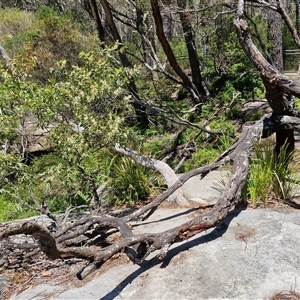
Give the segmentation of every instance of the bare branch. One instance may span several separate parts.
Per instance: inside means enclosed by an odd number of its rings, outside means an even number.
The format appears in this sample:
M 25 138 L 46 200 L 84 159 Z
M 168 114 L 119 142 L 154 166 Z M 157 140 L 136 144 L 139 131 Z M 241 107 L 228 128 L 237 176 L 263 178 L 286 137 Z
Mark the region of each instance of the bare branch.
M 170 166 L 164 162 L 155 159 L 151 159 L 144 156 L 131 149 L 125 147 L 121 147 L 121 146 L 117 144 L 114 148 L 117 152 L 125 155 L 131 158 L 140 164 L 146 167 L 151 169 L 156 170 L 163 176 L 168 187 L 172 186 L 177 180 L 178 178 L 177 176 Z M 176 192 L 171 195 L 170 195 L 169 199 L 170 201 L 174 201 L 181 206 L 189 206 L 189 205 L 188 201 L 184 198 L 183 193 L 181 189 L 178 189 Z
M 53 235 L 45 227 L 34 222 L 23 221 L 19 222 L 12 222 L 0 225 L 0 239 L 21 233 L 33 236 L 38 242 L 40 248 L 50 259 L 76 257 L 92 261 L 87 267 L 77 274 L 78 278 L 82 279 L 93 271 L 117 253 L 123 251 L 136 263 L 140 263 L 146 258 L 148 254 L 156 250 L 160 250 L 157 256 L 160 260 L 166 256 L 171 245 L 178 242 L 183 241 L 207 229 L 215 226 L 224 220 L 230 209 L 240 201 L 242 189 L 246 180 L 249 163 L 249 157 L 255 144 L 261 136 L 266 137 L 279 128 L 291 128 L 300 129 L 300 119 L 292 116 L 278 116 L 274 115 L 260 120 L 251 126 L 245 126 L 238 142 L 220 156 L 214 163 L 183 174 L 168 190 L 159 196 L 152 202 L 128 216 L 121 218 L 106 216 L 87 216 L 60 230 L 57 234 Z M 195 218 L 190 221 L 163 232 L 153 233 L 134 234 L 126 223 L 137 218 L 148 211 L 148 216 L 163 201 L 179 188 L 190 178 L 201 173 L 202 177 L 212 170 L 231 160 L 234 162 L 233 169 L 222 195 L 210 211 Z M 75 247 L 68 247 L 69 242 L 91 230 L 100 235 L 112 228 L 118 229 L 122 238 L 103 248 L 83 246 Z M 154 162 L 146 158 L 145 165 L 152 167 Z M 144 160 L 144 158 L 135 153 L 137 159 Z

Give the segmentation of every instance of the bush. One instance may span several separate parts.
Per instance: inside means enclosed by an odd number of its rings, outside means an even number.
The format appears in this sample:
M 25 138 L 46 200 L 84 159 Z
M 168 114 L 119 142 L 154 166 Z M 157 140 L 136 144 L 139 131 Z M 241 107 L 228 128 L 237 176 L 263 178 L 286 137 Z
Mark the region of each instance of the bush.
M 250 162 L 250 168 L 246 184 L 243 191 L 244 197 L 249 199 L 254 204 L 261 202 L 265 203 L 270 199 L 281 199 L 285 200 L 291 198 L 295 184 L 294 178 L 298 165 L 291 165 L 292 156 L 286 157 L 286 147 L 283 147 L 277 159 L 275 160 L 272 140 L 268 139 L 265 143 L 255 146 L 254 156 Z
M 133 204 L 141 200 L 145 200 L 150 196 L 156 195 L 162 188 L 162 182 L 159 174 L 154 170 L 145 167 L 137 163 L 131 159 L 127 157 L 120 156 L 116 156 L 113 164 L 111 170 L 109 185 L 108 186 L 110 191 L 109 200 L 109 205 L 128 205 Z

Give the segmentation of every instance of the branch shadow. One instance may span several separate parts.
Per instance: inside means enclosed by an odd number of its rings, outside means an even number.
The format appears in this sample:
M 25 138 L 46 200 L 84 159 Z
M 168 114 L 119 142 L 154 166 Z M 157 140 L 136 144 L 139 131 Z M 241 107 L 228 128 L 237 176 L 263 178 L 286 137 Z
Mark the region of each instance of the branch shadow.
M 226 232 L 231 222 L 234 218 L 240 214 L 240 212 L 246 209 L 246 205 L 241 203 L 233 210 L 228 214 L 221 224 L 217 226 L 211 231 L 208 233 L 195 238 L 195 239 L 185 242 L 169 250 L 169 251 L 166 257 L 163 261 L 160 260 L 155 256 L 149 260 L 142 263 L 138 269 L 129 275 L 115 287 L 112 291 L 108 292 L 105 296 L 101 297 L 100 300 L 109 300 L 113 299 L 119 295 L 125 287 L 133 282 L 136 278 L 156 265 L 161 264 L 160 268 L 166 268 L 169 264 L 172 259 L 181 252 L 192 248 L 196 246 L 210 242 L 219 238 Z
M 176 214 L 166 217 L 153 221 L 144 221 L 139 223 L 133 224 L 131 225 L 134 227 L 142 226 L 154 223 L 156 223 L 169 220 L 182 216 L 190 214 L 198 210 L 198 208 L 192 208 L 185 210 L 186 211 L 179 212 Z

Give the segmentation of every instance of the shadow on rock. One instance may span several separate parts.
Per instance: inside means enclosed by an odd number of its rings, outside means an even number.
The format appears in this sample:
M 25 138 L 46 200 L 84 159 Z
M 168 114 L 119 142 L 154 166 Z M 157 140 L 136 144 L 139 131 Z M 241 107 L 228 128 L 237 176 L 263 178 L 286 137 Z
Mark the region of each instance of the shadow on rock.
M 121 293 L 123 289 L 125 289 L 127 285 L 131 284 L 136 278 L 156 265 L 161 264 L 160 268 L 164 268 L 167 267 L 172 259 L 181 252 L 192 248 L 199 245 L 210 242 L 216 239 L 221 237 L 227 230 L 231 221 L 243 210 L 247 207 L 243 204 L 239 204 L 236 208 L 228 214 L 221 224 L 220 224 L 207 234 L 201 236 L 192 240 L 185 242 L 182 244 L 169 250 L 167 257 L 163 261 L 159 260 L 156 256 L 149 260 L 143 262 L 140 266 L 140 268 L 128 276 L 122 281 L 111 291 L 101 298 L 99 300 L 106 300 L 113 299 Z

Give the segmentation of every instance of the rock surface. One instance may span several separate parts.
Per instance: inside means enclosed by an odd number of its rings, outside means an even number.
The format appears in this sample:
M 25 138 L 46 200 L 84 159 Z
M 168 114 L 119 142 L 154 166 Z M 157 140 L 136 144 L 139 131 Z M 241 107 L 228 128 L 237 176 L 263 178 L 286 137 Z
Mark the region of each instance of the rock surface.
M 224 188 L 221 182 L 228 179 L 228 171 L 212 171 L 201 180 L 199 176 L 195 176 L 191 178 L 184 184 L 182 188 L 183 190 L 183 194 L 187 200 L 194 202 L 198 204 L 202 207 L 210 206 L 215 204 L 221 194 L 220 189 Z
M 173 245 L 165 261 L 160 261 L 156 258 L 154 253 L 140 266 L 134 265 L 130 262 L 116 262 L 113 267 L 98 272 L 82 281 L 72 280 L 50 279 L 17 295 L 13 295 L 10 299 L 130 299 L 269 299 L 275 294 L 284 290 L 292 290 L 300 293 L 300 251 L 300 215 L 299 211 L 283 210 L 278 211 L 269 209 L 243 210 L 236 209 L 229 214 L 223 224 L 218 227 L 196 236 L 192 239 L 182 243 Z M 153 232 L 165 230 L 189 220 L 197 214 L 196 210 L 179 208 L 173 209 L 161 208 L 144 223 L 134 227 L 134 232 Z

